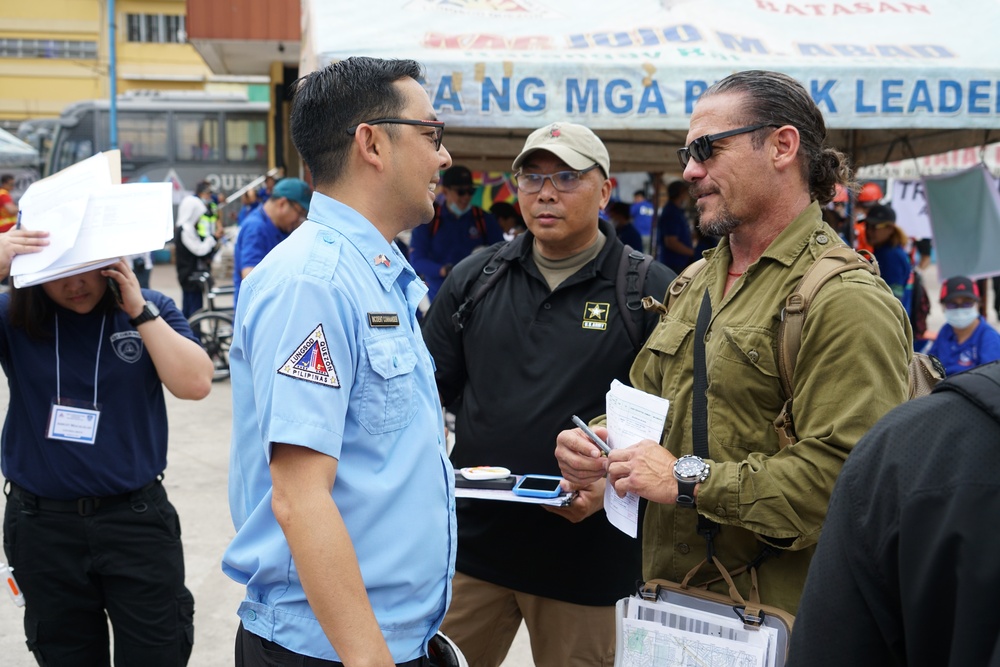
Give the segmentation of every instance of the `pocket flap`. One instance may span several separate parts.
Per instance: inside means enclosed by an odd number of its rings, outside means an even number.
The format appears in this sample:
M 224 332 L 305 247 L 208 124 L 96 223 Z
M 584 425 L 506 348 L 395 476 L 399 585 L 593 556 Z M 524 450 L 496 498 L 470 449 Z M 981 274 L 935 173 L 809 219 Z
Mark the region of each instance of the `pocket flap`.
M 774 337 L 770 331 L 753 329 L 735 329 L 727 327 L 723 330 L 726 338 L 733 350 L 739 354 L 740 359 L 755 366 L 759 371 L 770 377 L 778 377 L 778 372 L 774 346 Z
M 651 350 L 670 355 L 675 355 L 687 336 L 692 333 L 694 327 L 688 323 L 667 319 L 659 324 L 650 336 L 646 344 Z
M 381 336 L 365 339 L 365 345 L 372 369 L 382 378 L 387 379 L 412 372 L 417 364 L 417 357 L 407 337 L 401 336 Z

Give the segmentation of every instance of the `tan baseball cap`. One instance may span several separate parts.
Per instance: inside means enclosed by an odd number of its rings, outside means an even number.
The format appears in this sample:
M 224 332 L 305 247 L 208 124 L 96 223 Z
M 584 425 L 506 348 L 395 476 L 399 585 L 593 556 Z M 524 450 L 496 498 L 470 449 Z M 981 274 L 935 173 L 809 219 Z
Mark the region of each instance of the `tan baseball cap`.
M 556 122 L 532 132 L 527 138 L 523 149 L 513 162 L 512 170 L 517 171 L 530 154 L 538 150 L 545 150 L 556 156 L 573 169 L 583 170 L 596 163 L 601 167 L 606 178 L 610 172 L 610 157 L 603 143 L 589 128 L 578 124 L 563 122 Z

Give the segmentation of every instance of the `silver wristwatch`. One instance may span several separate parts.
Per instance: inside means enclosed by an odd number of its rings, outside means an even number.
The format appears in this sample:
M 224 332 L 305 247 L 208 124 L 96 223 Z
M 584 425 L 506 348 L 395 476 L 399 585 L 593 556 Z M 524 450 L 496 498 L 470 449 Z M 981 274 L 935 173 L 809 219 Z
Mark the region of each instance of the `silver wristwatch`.
M 710 465 L 700 457 L 691 455 L 686 455 L 681 457 L 676 461 L 673 472 L 678 484 L 677 505 L 681 507 L 694 508 L 695 504 L 694 489 L 697 484 L 706 480 L 710 474 Z

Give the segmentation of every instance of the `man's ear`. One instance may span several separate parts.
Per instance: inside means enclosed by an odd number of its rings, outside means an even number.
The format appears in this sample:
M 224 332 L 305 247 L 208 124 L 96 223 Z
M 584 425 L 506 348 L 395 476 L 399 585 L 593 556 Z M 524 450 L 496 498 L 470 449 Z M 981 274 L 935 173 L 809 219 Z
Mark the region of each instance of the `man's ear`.
M 374 126 L 361 124 L 357 129 L 354 136 L 354 143 L 359 159 L 381 171 L 384 167 L 387 137 Z
M 798 130 L 793 125 L 784 125 L 773 132 L 770 139 L 772 148 L 772 154 L 775 166 L 779 170 L 787 169 L 799 156 L 800 138 Z
M 610 179 L 605 179 L 601 191 L 601 210 L 605 209 L 608 205 L 612 193 L 613 187 L 612 183 Z

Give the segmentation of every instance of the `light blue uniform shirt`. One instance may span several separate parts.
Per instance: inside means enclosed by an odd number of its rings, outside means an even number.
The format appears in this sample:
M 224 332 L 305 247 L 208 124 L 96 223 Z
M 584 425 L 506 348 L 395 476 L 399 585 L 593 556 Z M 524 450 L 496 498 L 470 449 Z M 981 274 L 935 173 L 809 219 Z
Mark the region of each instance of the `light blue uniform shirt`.
M 419 330 L 415 310 L 427 289 L 393 244 L 389 244 L 369 221 L 352 209 L 317 192 L 312 197 L 309 220 L 266 256 L 242 284 L 230 360 L 234 406 L 229 487 L 230 507 L 237 533 L 222 559 L 225 573 L 248 588 L 238 613 L 245 629 L 300 654 L 330 660 L 339 660 L 307 602 L 287 542 L 271 510 L 272 484 L 268 466 L 272 442 L 304 446 L 339 460 L 332 496 L 349 530 L 372 607 L 396 663 L 424 656 L 427 642 L 438 629 L 450 599 L 456 544 L 453 471 L 445 450 L 442 418 L 433 365 Z

